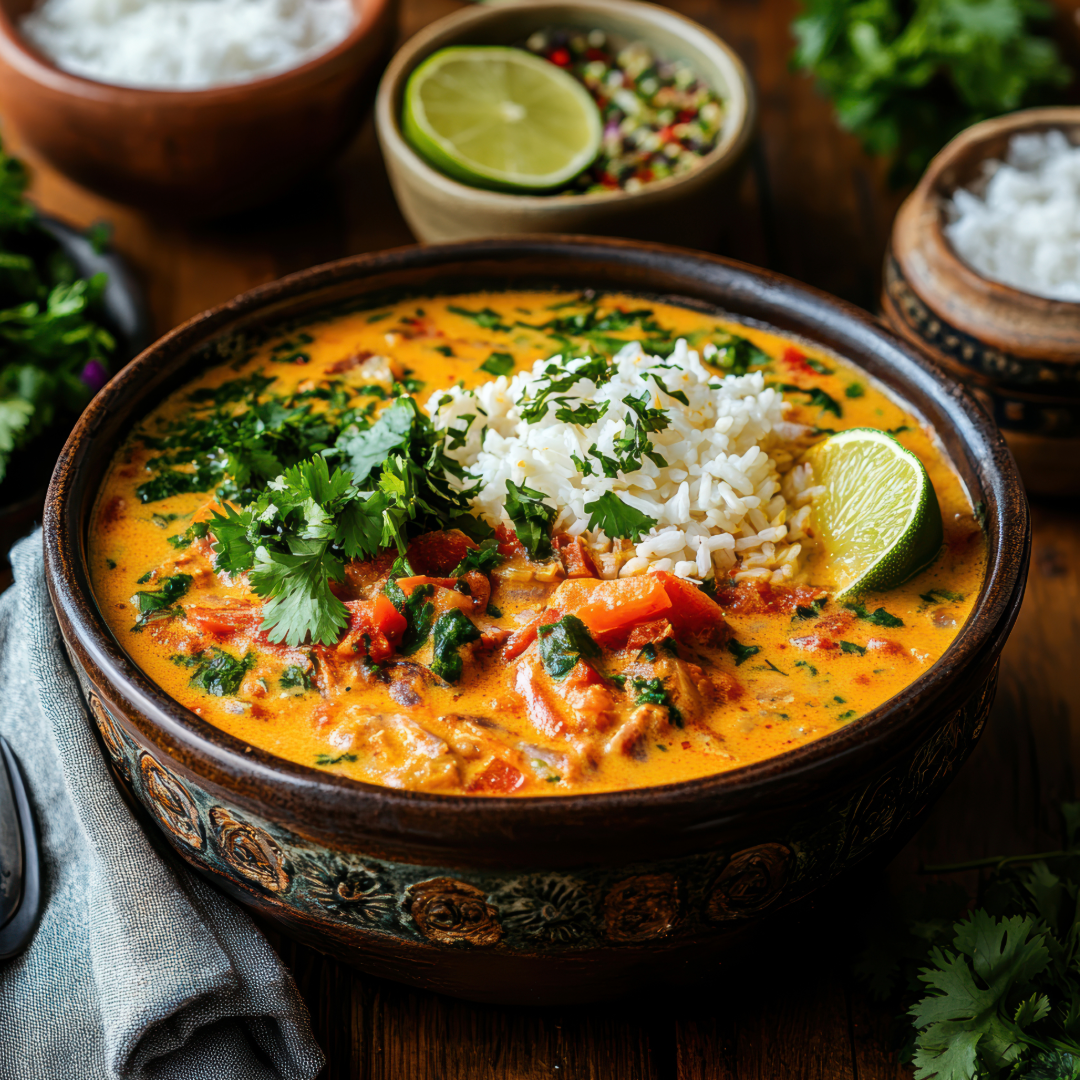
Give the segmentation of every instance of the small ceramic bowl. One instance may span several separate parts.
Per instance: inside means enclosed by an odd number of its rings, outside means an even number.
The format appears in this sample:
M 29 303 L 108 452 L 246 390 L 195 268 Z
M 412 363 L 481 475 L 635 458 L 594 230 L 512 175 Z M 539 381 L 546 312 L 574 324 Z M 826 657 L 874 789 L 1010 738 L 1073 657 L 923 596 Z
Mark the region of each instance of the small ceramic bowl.
M 197 91 L 169 91 L 124 87 L 93 81 L 62 71 L 28 44 L 17 31 L 18 20 L 33 4 L 33 0 L 0 0 L 0 114 L 18 129 L 24 141 L 53 166 L 85 187 L 118 201 L 174 217 L 205 219 L 263 203 L 288 189 L 299 177 L 324 163 L 357 130 L 391 45 L 396 23 L 397 0 L 355 0 L 358 21 L 349 36 L 327 52 L 294 69 L 262 79 Z
M 416 238 L 427 243 L 526 233 L 583 233 L 653 239 L 699 247 L 707 245 L 732 207 L 756 121 L 755 93 L 746 70 L 731 48 L 703 27 L 670 10 L 632 0 L 577 0 L 573 3 L 544 0 L 508 0 L 502 3 L 465 9 L 437 21 L 410 39 L 393 58 L 382 80 L 376 102 L 376 128 L 398 204 Z M 544 27 L 592 29 L 650 45 L 662 59 L 684 59 L 726 102 L 726 116 L 717 145 L 693 171 L 643 185 L 639 190 L 570 195 L 525 195 L 502 193 L 470 187 L 438 171 L 413 150 L 403 136 L 400 121 L 404 88 L 412 71 L 431 54 L 449 45 L 517 44 Z
M 92 403 L 65 447 L 50 488 L 44 527 L 47 580 L 66 645 L 115 774 L 185 861 L 288 933 L 371 972 L 452 994 L 500 1002 L 572 1002 L 657 989 L 660 984 L 724 975 L 716 960 L 768 930 L 770 918 L 866 859 L 882 859 L 904 842 L 973 748 L 994 699 L 998 657 L 1021 603 L 1030 549 L 1027 503 L 1012 459 L 993 424 L 964 389 L 899 342 L 866 313 L 780 276 L 689 251 L 622 241 L 535 237 L 415 248 L 354 257 L 259 287 L 169 333 L 115 378 Z M 89 579 L 87 549 L 97 488 L 120 441 L 165 395 L 237 347 L 238 336 L 337 305 L 385 304 L 394 297 L 551 287 L 628 291 L 771 326 L 853 360 L 934 427 L 985 521 L 988 568 L 972 615 L 941 659 L 896 696 L 834 733 L 779 756 L 714 776 L 644 789 L 537 799 L 462 797 L 385 788 L 290 762 L 228 736 L 168 696 L 119 647 L 97 607 Z
M 940 365 L 965 382 L 1002 429 L 1030 492 L 1051 495 L 1080 495 L 1080 303 L 1046 299 L 982 277 L 957 256 L 943 233 L 947 202 L 959 187 L 979 187 L 985 160 L 1004 159 L 1010 138 L 1016 133 L 1062 130 L 1074 145 L 1080 145 L 1080 107 L 1059 107 L 1027 110 L 979 123 L 960 134 L 939 153 L 896 216 L 884 271 L 882 306 L 890 327 Z

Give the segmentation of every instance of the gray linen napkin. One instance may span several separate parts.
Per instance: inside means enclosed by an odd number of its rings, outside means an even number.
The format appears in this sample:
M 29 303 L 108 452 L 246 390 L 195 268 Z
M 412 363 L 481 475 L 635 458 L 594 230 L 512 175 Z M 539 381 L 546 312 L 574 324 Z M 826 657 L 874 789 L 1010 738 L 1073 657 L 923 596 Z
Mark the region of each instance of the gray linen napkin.
M 105 1077 L 157 1080 L 307 1080 L 319 1072 L 324 1059 L 312 1036 L 307 1011 L 287 971 L 249 917 L 187 869 L 164 863 L 120 797 L 98 748 L 78 685 L 67 659 L 44 581 L 41 530 L 20 542 L 11 554 L 16 583 L 0 597 L 0 729 L 22 764 L 36 813 L 42 841 L 45 908 L 35 936 L 26 953 L 0 966 L 0 1079 L 5 1080 L 100 1080 Z

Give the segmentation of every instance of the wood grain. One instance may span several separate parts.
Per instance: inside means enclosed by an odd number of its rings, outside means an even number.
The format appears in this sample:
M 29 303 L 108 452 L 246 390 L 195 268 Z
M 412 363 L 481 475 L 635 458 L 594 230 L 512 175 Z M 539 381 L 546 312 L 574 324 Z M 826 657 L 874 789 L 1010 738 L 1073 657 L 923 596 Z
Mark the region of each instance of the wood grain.
M 984 739 L 919 833 L 881 878 L 865 877 L 815 901 L 749 963 L 718 967 L 708 987 L 679 995 L 658 989 L 652 997 L 588 1009 L 532 1010 L 470 1005 L 356 974 L 323 955 L 271 934 L 308 1004 L 316 1037 L 328 1055 L 326 1080 L 899 1080 L 911 1074 L 891 1054 L 888 1017 L 848 975 L 848 956 L 858 940 L 853 927 L 880 903 L 881 889 L 918 880 L 922 864 L 1053 846 L 1060 840 L 1055 804 L 1075 795 L 1080 755 L 1080 683 L 1075 666 L 1080 627 L 1080 507 L 1035 506 L 1034 561 L 1025 605 L 1003 658 L 998 700 Z M 740 194 L 741 211 L 717 248 L 724 254 L 775 268 L 868 307 L 874 307 L 882 251 L 900 195 L 886 188 L 882 169 L 832 123 L 829 105 L 787 67 L 794 0 L 673 0 L 672 6 L 727 38 L 746 61 L 760 90 L 762 140 L 757 169 Z M 316 262 L 411 242 L 394 204 L 369 121 L 332 171 L 266 211 L 192 229 L 149 218 L 93 197 L 42 166 L 35 169 L 33 194 L 43 208 L 76 223 L 112 220 L 116 244 L 145 277 L 156 327 L 160 332 L 248 287 Z M 402 37 L 459 6 L 454 0 L 405 0 Z M 1073 14 L 1080 0 L 1059 0 L 1061 32 L 1080 42 Z M 10 147 L 19 150 L 17 137 L 5 130 Z

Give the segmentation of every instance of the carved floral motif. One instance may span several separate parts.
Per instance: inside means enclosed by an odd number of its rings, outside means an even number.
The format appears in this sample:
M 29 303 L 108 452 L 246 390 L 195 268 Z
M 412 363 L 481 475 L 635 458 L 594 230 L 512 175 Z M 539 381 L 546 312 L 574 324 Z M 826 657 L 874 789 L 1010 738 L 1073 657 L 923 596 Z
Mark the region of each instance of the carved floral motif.
M 309 887 L 310 895 L 329 911 L 337 912 L 355 921 L 370 924 L 378 922 L 393 911 L 396 898 L 375 872 L 366 866 L 351 866 L 330 856 L 306 863 L 300 870 L 300 876 Z
M 712 923 L 754 916 L 775 903 L 787 882 L 793 857 L 791 848 L 779 843 L 766 843 L 738 852 L 732 856 L 715 882 L 706 904 L 706 917 Z
M 680 879 L 673 873 L 642 874 L 623 880 L 610 889 L 604 901 L 604 927 L 606 936 L 614 940 L 630 942 L 645 941 L 664 936 L 674 928 L 680 918 L 682 906 L 682 891 Z
M 143 751 L 139 758 L 139 771 L 142 778 L 143 788 L 149 798 L 149 807 L 157 819 L 169 833 L 189 847 L 197 851 L 202 849 L 204 844 L 204 834 L 197 807 L 183 784 L 160 764 L 150 753 Z
M 550 944 L 569 944 L 591 934 L 593 921 L 593 905 L 582 881 L 561 874 L 544 874 L 515 879 L 491 897 L 498 904 L 506 928 L 516 930 L 527 937 Z
M 496 910 L 487 903 L 484 891 L 467 883 L 449 878 L 441 877 L 411 885 L 407 890 L 406 904 L 414 922 L 424 937 L 440 944 L 451 945 L 462 944 L 480 947 L 490 947 L 498 943 L 503 933 Z
M 290 877 L 283 852 L 273 838 L 264 830 L 234 815 L 221 806 L 212 808 L 209 815 L 214 832 L 215 847 L 223 860 L 242 877 L 271 892 L 278 893 L 288 888 Z

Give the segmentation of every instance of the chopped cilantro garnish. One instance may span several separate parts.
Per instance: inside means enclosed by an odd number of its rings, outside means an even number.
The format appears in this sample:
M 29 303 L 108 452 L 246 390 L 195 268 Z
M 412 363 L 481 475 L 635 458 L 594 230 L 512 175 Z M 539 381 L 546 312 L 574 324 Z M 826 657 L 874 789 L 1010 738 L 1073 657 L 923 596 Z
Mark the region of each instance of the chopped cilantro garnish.
M 398 647 L 398 652 L 405 656 L 411 655 L 420 649 L 428 639 L 434 619 L 435 609 L 430 597 L 434 595 L 435 588 L 434 584 L 429 583 L 416 586 L 407 598 L 392 573 L 384 588 L 384 592 L 399 612 L 405 617 L 407 625 Z
M 850 383 L 845 389 L 845 396 L 850 399 L 855 399 L 863 397 L 865 393 L 865 389 L 863 385 L 859 383 Z
M 805 660 L 797 660 L 794 666 L 806 668 L 811 676 L 817 676 L 818 672 L 816 668 Z
M 819 597 L 806 606 L 797 606 L 795 610 L 795 618 L 802 620 L 816 619 L 820 616 L 822 609 L 827 602 L 827 597 Z
M 210 651 L 214 654 L 210 660 L 201 660 L 189 684 L 214 696 L 235 696 L 238 692 L 244 677 L 254 666 L 257 661 L 256 653 L 249 651 L 242 659 L 216 647 Z
M 279 681 L 282 689 L 290 689 L 299 688 L 307 691 L 311 689 L 313 684 L 309 670 L 299 665 L 291 665 L 282 672 Z
M 519 486 L 507 479 L 504 509 L 514 526 L 515 534 L 533 560 L 548 558 L 551 553 L 551 529 L 558 510 L 544 501 L 546 495 L 524 485 Z
M 434 351 L 438 352 L 444 356 L 449 358 L 455 356 L 453 348 L 448 345 L 438 345 L 433 347 Z
M 515 365 L 513 356 L 509 353 L 501 352 L 492 352 L 488 358 L 478 366 L 480 370 L 497 377 L 511 374 Z
M 808 388 L 788 383 L 781 383 L 776 387 L 785 393 L 798 393 L 807 395 L 809 405 L 814 405 L 825 411 L 830 412 L 838 418 L 842 416 L 842 410 L 840 404 L 825 391 L 818 386 Z
M 839 642 L 842 653 L 855 654 L 861 656 L 865 655 L 866 651 L 866 647 L 847 641 Z
M 433 657 L 430 670 L 449 683 L 457 682 L 463 672 L 463 663 L 460 653 L 461 646 L 479 639 L 482 634 L 460 609 L 454 608 L 440 616 L 435 623 L 432 633 L 433 643 Z
M 727 644 L 728 651 L 735 657 L 735 663 L 737 667 L 761 651 L 761 647 L 756 645 L 746 646 L 741 644 L 732 638 Z
M 760 366 L 770 363 L 770 357 L 746 338 L 720 331 L 711 338 L 713 343 L 717 348 L 718 352 L 706 360 L 709 365 L 723 370 L 725 374 L 740 375 L 746 374 L 751 367 Z
M 625 538 L 638 542 L 657 524 L 657 520 L 652 518 L 626 503 L 615 492 L 606 492 L 592 502 L 585 504 L 584 509 L 589 515 L 589 529 L 594 530 L 602 530 L 610 539 Z
M 203 539 L 209 531 L 209 523 L 205 521 L 193 522 L 189 528 L 182 533 L 171 536 L 167 538 L 169 544 L 174 548 L 179 550 L 187 547 L 197 539 Z
M 472 570 L 478 570 L 484 573 L 489 573 L 503 562 L 505 557 L 498 552 L 498 541 L 490 537 L 477 548 L 469 550 L 461 561 L 450 573 L 450 577 L 460 577 Z
M 138 616 L 135 626 L 140 627 L 165 612 L 173 613 L 172 606 L 187 593 L 193 579 L 188 574 L 177 574 L 160 580 L 158 590 L 136 592 L 130 601 L 137 606 Z M 148 580 L 147 574 L 140 582 Z
M 637 693 L 635 704 L 654 704 L 668 708 L 669 721 L 675 726 L 680 728 L 684 726 L 683 718 L 679 710 L 674 704 L 663 680 L 657 677 L 646 679 L 635 677 L 632 681 L 633 688 Z
M 925 593 L 920 595 L 920 599 L 929 604 L 945 602 L 961 602 L 965 598 L 963 594 L 944 589 L 934 588 Z
M 575 615 L 567 615 L 555 623 L 541 626 L 538 631 L 540 658 L 545 670 L 552 678 L 561 679 L 566 677 L 581 659 L 596 658 L 600 651 L 584 624 Z
M 868 621 L 873 625 L 890 628 L 903 627 L 903 620 L 891 614 L 881 607 L 872 612 L 868 611 L 864 606 L 856 602 L 844 602 L 844 608 L 853 612 L 859 619 Z
M 316 755 L 315 764 L 321 766 L 326 766 L 333 765 L 344 762 L 354 762 L 358 759 L 356 754 L 345 752 L 335 756 L 323 753 Z
M 454 305 L 448 305 L 448 311 L 471 320 L 484 329 L 489 329 L 499 331 L 508 331 L 512 328 L 503 324 L 498 313 L 486 307 L 478 311 L 473 311 Z

